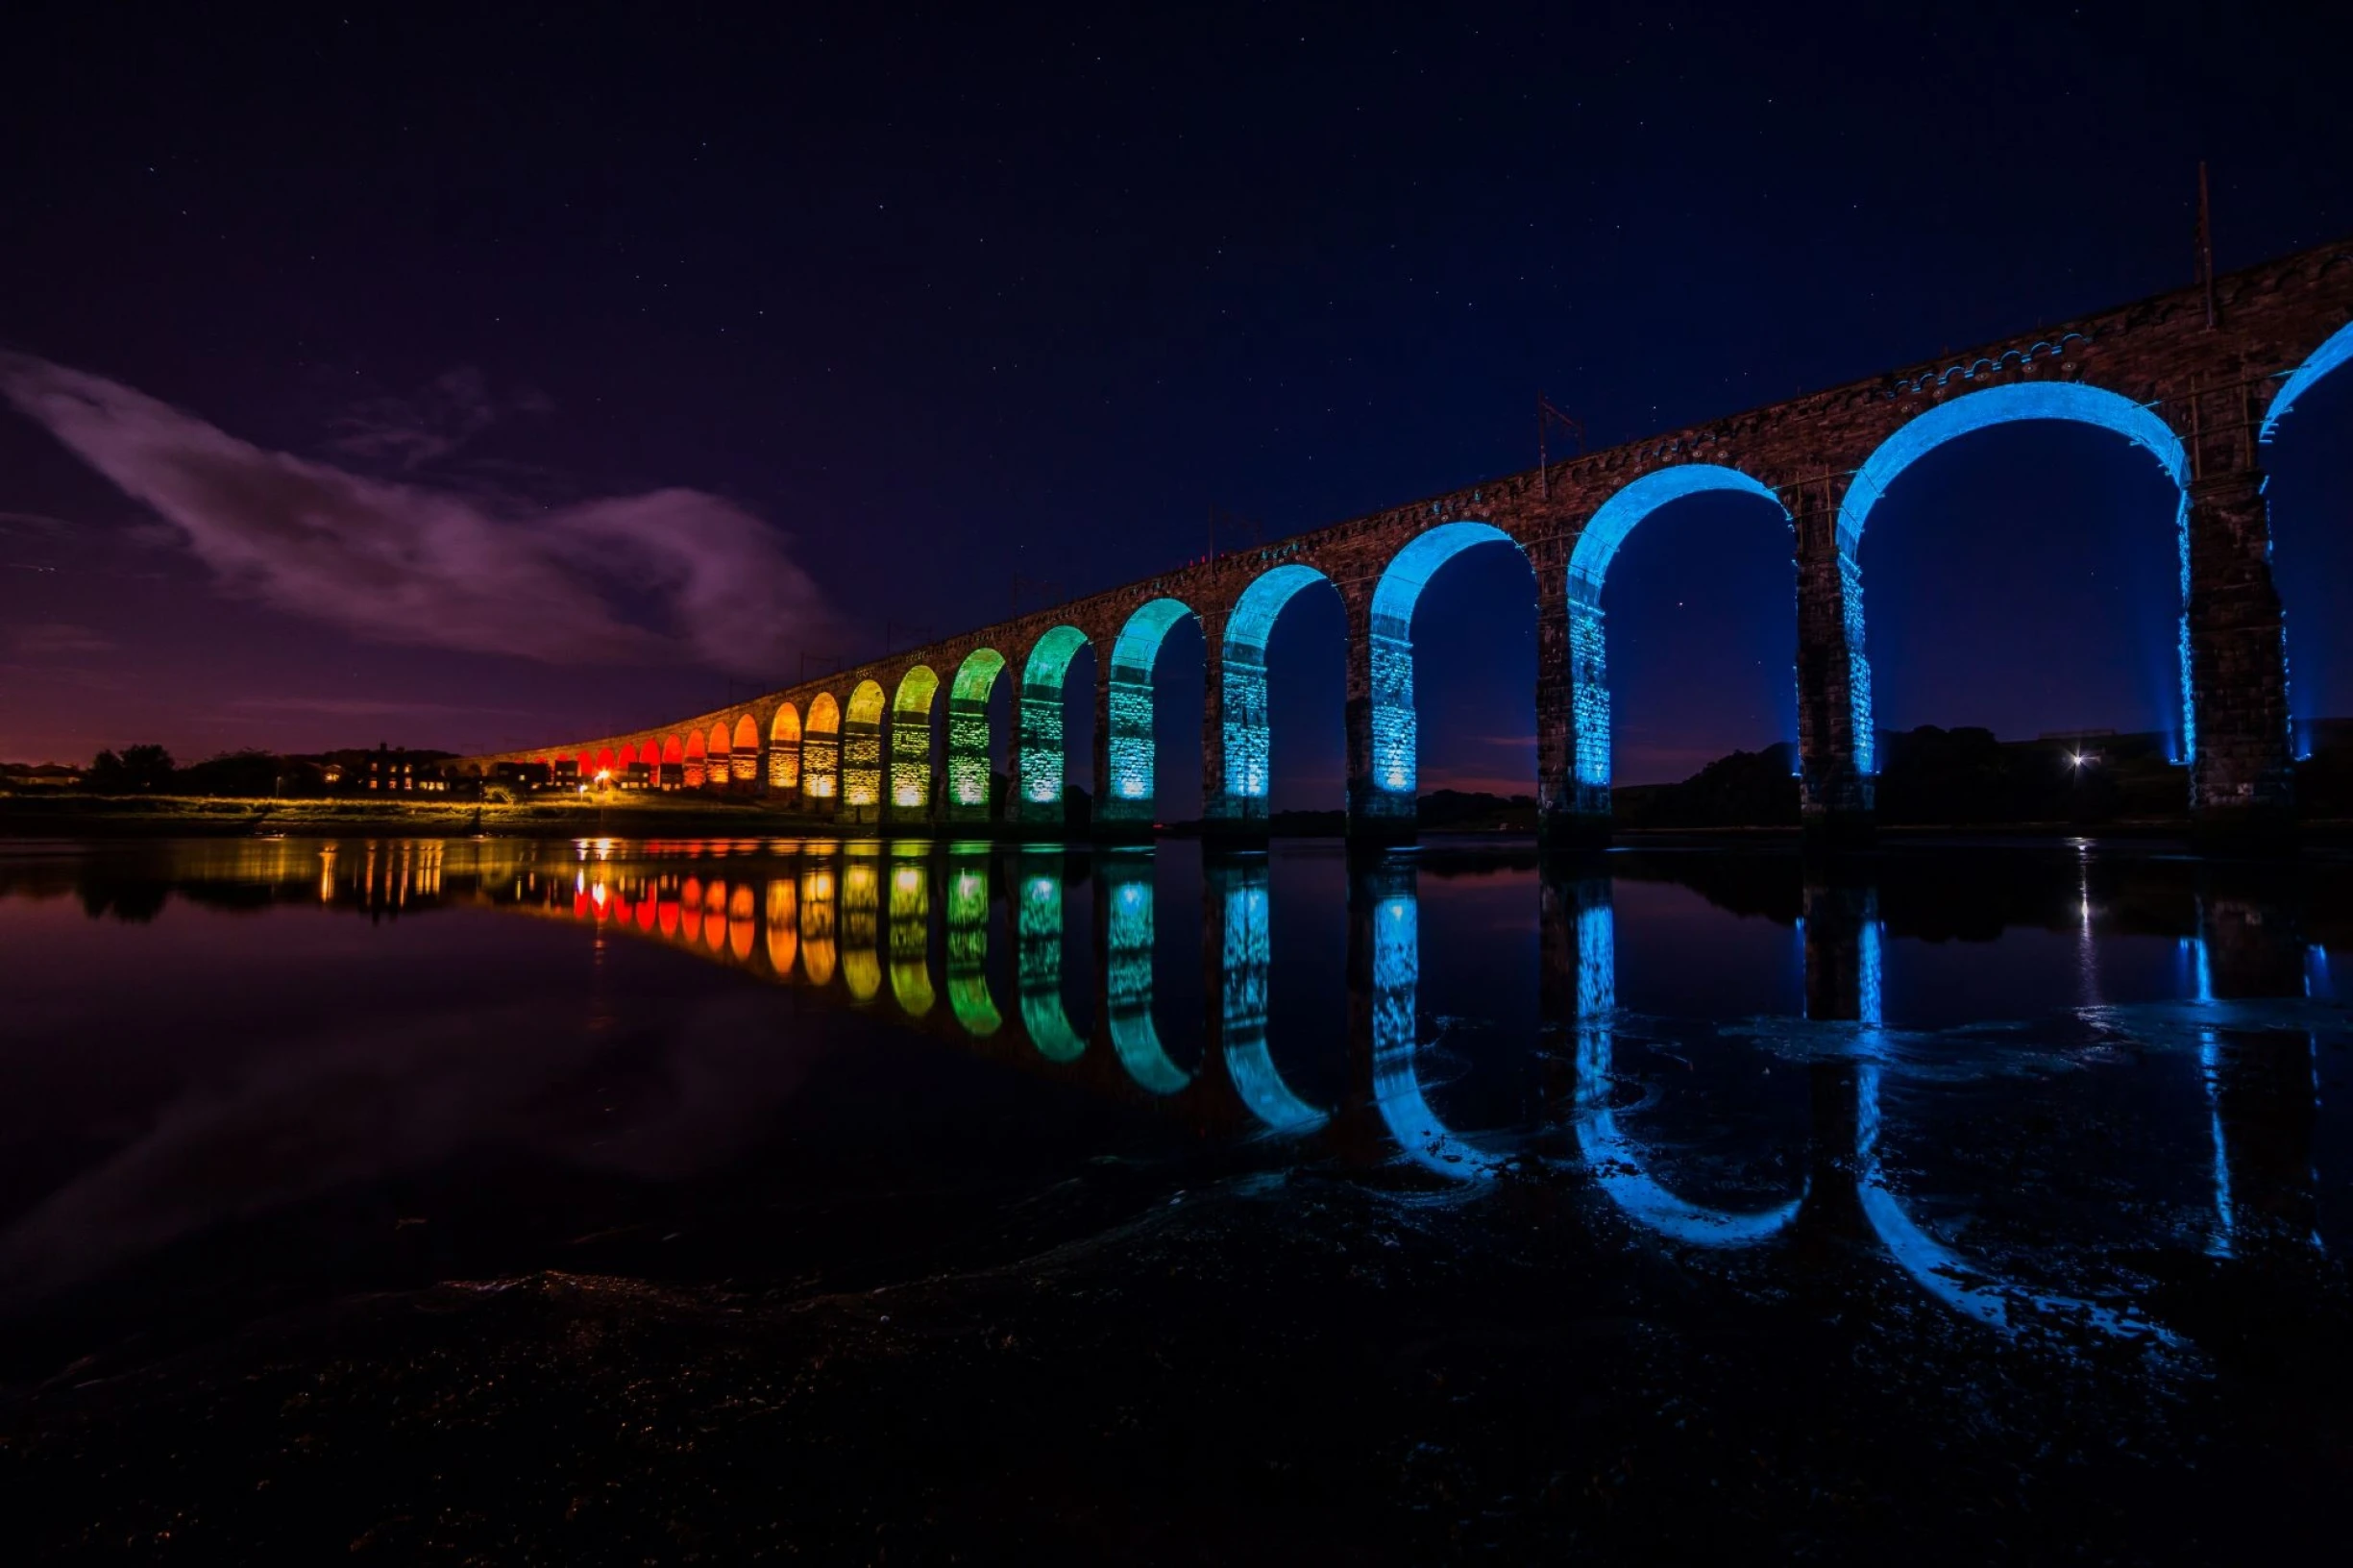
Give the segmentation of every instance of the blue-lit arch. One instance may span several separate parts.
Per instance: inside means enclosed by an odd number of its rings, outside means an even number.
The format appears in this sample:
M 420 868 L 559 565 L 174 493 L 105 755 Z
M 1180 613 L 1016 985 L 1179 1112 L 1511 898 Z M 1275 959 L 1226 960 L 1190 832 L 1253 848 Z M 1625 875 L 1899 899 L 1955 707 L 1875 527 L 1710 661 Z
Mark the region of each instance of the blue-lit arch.
M 1220 661 L 1224 791 L 1231 801 L 1263 801 L 1270 791 L 1270 735 L 1265 644 L 1279 614 L 1301 590 L 1319 583 L 1329 586 L 1329 578 L 1312 567 L 1288 562 L 1272 568 L 1252 581 L 1238 600 L 1228 617 Z
M 1027 817 L 1053 817 L 1062 812 L 1066 775 L 1064 711 L 1066 679 L 1071 661 L 1089 640 L 1083 630 L 1066 624 L 1049 628 L 1034 644 L 1022 669 L 1019 698 L 1017 775 L 1020 812 Z
M 1370 789 L 1385 804 L 1366 803 L 1374 815 L 1410 817 L 1415 809 L 1418 788 L 1418 723 L 1414 699 L 1411 622 L 1421 593 L 1437 570 L 1462 551 L 1483 543 L 1518 543 L 1503 530 L 1483 522 L 1458 521 L 1440 524 L 1410 540 L 1392 559 L 1376 585 L 1371 610 L 1370 647 L 1371 725 Z
M 1099 812 L 1107 818 L 1147 821 L 1152 817 L 1155 787 L 1153 669 L 1168 629 L 1195 613 L 1178 599 L 1161 598 L 1143 604 L 1131 615 L 1115 642 L 1112 654 L 1108 702 L 1107 778 L 1098 781 Z
M 1899 475 L 1928 453 L 1961 436 L 2010 422 L 2047 420 L 2078 424 L 2114 431 L 2149 453 L 2176 487 L 2180 497 L 2176 519 L 2183 611 L 2179 621 L 2178 646 L 2183 704 L 2182 724 L 2184 761 L 2194 757 L 2195 735 L 2186 607 L 2189 590 L 2187 506 L 2188 457 L 2179 437 L 2152 409 L 2103 388 L 2065 380 L 2000 385 L 1949 400 L 1913 418 L 1889 435 L 1852 477 L 1838 513 L 1837 537 L 1844 591 L 1855 767 L 1864 775 L 1875 772 L 1870 668 L 1866 651 L 1859 545 L 1869 515 Z
M 2292 408 L 2297 400 L 2322 378 L 2353 359 L 2353 323 L 2333 333 L 2302 365 L 2288 377 L 2267 409 L 2261 429 L 2261 439 L 2267 444 L 2274 438 L 2279 423 Z
M 1264 861 L 1256 861 L 1223 870 L 1220 1013 L 1222 1053 L 1230 1080 L 1250 1113 L 1273 1132 L 1304 1132 L 1325 1124 L 1329 1115 L 1300 1098 L 1282 1078 L 1271 1058 L 1266 1040 L 1271 950 L 1268 872 Z
M 1577 1048 L 1578 1111 L 1574 1123 L 1581 1156 L 1605 1193 L 1625 1214 L 1651 1231 L 1685 1244 L 1723 1247 L 1752 1245 L 1772 1238 L 1796 1220 L 1805 1194 L 1762 1211 L 1736 1212 L 1697 1205 L 1673 1193 L 1649 1173 L 1641 1146 L 1619 1128 L 1608 1103 L 1614 1045 L 1615 985 L 1614 911 L 1605 891 L 1586 889 L 1578 900 L 1576 932 L 1578 946 Z
M 1607 568 L 1632 529 L 1663 505 L 1695 495 L 1712 492 L 1755 495 L 1781 508 L 1777 495 L 1760 481 L 1732 468 L 1712 464 L 1684 464 L 1657 470 L 1634 479 L 1608 498 L 1587 522 L 1572 551 L 1568 571 L 1568 600 L 1574 780 L 1581 792 L 1580 811 L 1605 812 L 1611 779 L 1611 705 L 1607 679 L 1605 629 L 1601 599 Z
M 1113 863 L 1104 870 L 1100 894 L 1108 900 L 1105 951 L 1108 1033 L 1120 1064 L 1134 1081 L 1152 1094 L 1172 1095 L 1190 1086 L 1191 1075 L 1170 1059 L 1162 1043 L 1153 1018 L 1154 884 L 1148 858 L 1140 865 Z

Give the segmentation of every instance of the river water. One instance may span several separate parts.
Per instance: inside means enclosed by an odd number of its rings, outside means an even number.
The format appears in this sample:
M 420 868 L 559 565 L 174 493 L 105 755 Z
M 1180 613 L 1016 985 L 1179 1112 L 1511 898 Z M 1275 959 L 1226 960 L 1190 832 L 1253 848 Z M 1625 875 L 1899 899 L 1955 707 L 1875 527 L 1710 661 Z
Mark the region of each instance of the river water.
M 2353 1467 L 2349 1017 L 2330 958 L 2353 952 L 2353 862 L 2228 863 L 2096 843 L 1938 845 L 1815 863 L 1779 849 L 1643 848 L 1558 864 L 1484 843 L 1351 858 L 1334 845 L 1035 850 L 866 841 L 286 841 L 9 845 L 0 859 L 0 1302 L 9 1509 L 30 1542 L 63 1556 L 443 1551 L 637 1560 L 643 1555 L 1413 1560 L 1573 1549 L 1622 1561 L 1727 1542 L 1789 1556 L 2235 1556 L 2254 1507 L 2271 1533 L 2322 1532 Z

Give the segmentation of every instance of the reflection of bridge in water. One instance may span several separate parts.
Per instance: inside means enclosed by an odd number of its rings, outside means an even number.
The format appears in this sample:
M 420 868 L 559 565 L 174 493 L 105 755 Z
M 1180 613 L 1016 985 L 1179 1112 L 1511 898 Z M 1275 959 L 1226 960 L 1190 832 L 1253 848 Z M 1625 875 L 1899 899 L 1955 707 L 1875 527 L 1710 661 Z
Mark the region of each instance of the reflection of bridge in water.
M 1787 914 L 1801 929 L 1811 1129 L 1799 1181 L 1778 1200 L 1728 1208 L 1682 1193 L 1641 1128 L 1641 1084 L 1620 1070 L 1614 877 L 1548 868 L 1538 880 L 1540 1017 L 1564 1043 L 1537 1128 L 1468 1133 L 1453 1128 L 1420 1077 L 1433 1033 L 1420 1002 L 1420 864 L 1411 854 L 1354 858 L 1348 866 L 1348 1059 L 1341 1104 L 1320 1104 L 1287 1080 L 1268 1037 L 1275 953 L 1267 857 L 1209 854 L 1199 939 L 1208 999 L 1197 1028 L 1166 1033 L 1155 1001 L 1157 852 L 1140 849 L 1082 854 L 869 841 L 623 844 L 405 843 L 190 845 L 175 870 L 178 890 L 227 902 L 305 898 L 393 917 L 453 903 L 480 903 L 639 939 L 841 1002 L 998 1061 L 1163 1111 L 1205 1135 L 1302 1139 L 1349 1164 L 1397 1163 L 1448 1185 L 1558 1172 L 1586 1181 L 1630 1224 L 1684 1248 L 1752 1249 L 1827 1237 L 1879 1251 L 1951 1310 L 1998 1328 L 2054 1315 L 2121 1333 L 2150 1328 L 2133 1312 L 1999 1279 L 1918 1219 L 1888 1161 L 1890 1044 L 1881 1003 L 1886 931 L 1880 888 L 1867 865 L 1836 877 L 1772 861 L 1797 896 Z M 2316 960 L 2291 893 L 2218 885 L 2202 870 L 2168 894 L 2193 981 L 2178 1025 L 2193 1036 L 2212 1129 L 2210 1252 L 2221 1259 L 2304 1256 L 2316 1248 L 2314 1040 L 2260 1002 L 2306 995 Z M 2081 894 L 2083 962 L 2091 966 L 2089 881 Z M 1084 976 L 1069 962 L 1079 945 L 1090 950 Z

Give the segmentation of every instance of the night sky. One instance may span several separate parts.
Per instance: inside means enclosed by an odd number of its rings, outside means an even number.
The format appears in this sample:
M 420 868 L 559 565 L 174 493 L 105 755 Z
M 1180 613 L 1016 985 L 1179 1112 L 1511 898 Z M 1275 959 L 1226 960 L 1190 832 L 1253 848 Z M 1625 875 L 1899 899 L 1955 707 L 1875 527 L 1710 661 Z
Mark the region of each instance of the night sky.
M 16 5 L 0 36 L 0 760 L 86 760 L 95 748 L 158 739 L 186 759 L 235 747 L 516 747 L 650 724 L 797 678 L 804 655 L 862 658 L 1007 611 L 1136 578 L 1223 544 L 1287 534 L 1532 465 L 1538 392 L 1581 417 L 1595 447 L 1720 415 L 2191 282 L 2195 161 L 2210 159 L 2221 267 L 2353 234 L 2353 130 L 2340 85 L 2345 30 L 2324 6 L 1827 8 L 1449 7 L 1402 22 L 1329 9 L 1234 7 L 992 21 L 978 9 L 776 8 L 767 20 L 699 20 L 675 7 L 601 13 L 171 8 L 139 22 L 107 7 Z M 2073 725 L 2169 726 L 2175 586 L 2170 498 L 2148 461 L 2100 432 L 2012 427 L 1934 453 L 1875 510 L 1863 556 L 1880 723 L 1983 723 L 2008 736 Z M 1677 502 L 1629 540 L 1607 588 L 1621 782 L 1681 777 L 1712 756 L 1793 734 L 1791 547 L 1769 504 L 1719 496 Z M 1495 545 L 1445 569 L 1419 612 L 1424 787 L 1532 788 L 1532 581 L 1517 552 Z M 2267 457 L 2298 714 L 2353 714 L 2353 385 L 2322 385 Z M 1272 641 L 1278 805 L 1338 803 L 1340 612 L 1330 593 L 1297 600 Z M 1173 815 L 1197 798 L 1197 704 L 1164 700 L 1164 796 Z M 1198 637 L 1173 637 L 1163 694 L 1199 688 Z

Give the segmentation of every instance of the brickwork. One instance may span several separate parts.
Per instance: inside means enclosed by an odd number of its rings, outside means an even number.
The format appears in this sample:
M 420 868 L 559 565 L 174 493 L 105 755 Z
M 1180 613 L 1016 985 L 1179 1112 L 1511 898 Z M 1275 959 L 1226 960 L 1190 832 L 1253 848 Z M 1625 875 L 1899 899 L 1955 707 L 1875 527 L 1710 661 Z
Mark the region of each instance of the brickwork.
M 1334 525 L 1264 548 L 1232 552 L 653 729 L 459 761 L 462 767 L 653 743 L 751 720 L 754 734 L 770 735 L 777 709 L 874 680 L 888 693 L 919 663 L 948 674 L 976 649 L 993 649 L 1020 673 L 1039 640 L 1060 625 L 1077 628 L 1097 650 L 1097 782 L 1111 780 L 1112 649 L 1134 613 L 1155 600 L 1174 598 L 1201 618 L 1212 654 L 1204 724 L 1205 807 L 1226 812 L 1227 686 L 1218 654 L 1227 618 L 1248 586 L 1277 564 L 1311 567 L 1339 590 L 1349 619 L 1347 725 L 1351 819 L 1376 833 L 1409 826 L 1415 780 L 1410 641 L 1372 626 L 1372 593 L 1399 551 L 1440 524 L 1476 522 L 1519 544 L 1539 574 L 1538 795 L 1547 823 L 1568 828 L 1605 808 L 1606 789 L 1579 767 L 1571 656 L 1604 662 L 1597 617 L 1585 649 L 1555 587 L 1576 540 L 1599 507 L 1634 479 L 1679 464 L 1710 463 L 1754 478 L 1780 498 L 1796 525 L 1800 637 L 1796 652 L 1805 810 L 1815 823 L 1869 821 L 1874 765 L 1854 478 L 1885 441 L 1919 416 L 1997 387 L 2098 387 L 2148 411 L 2178 446 L 2187 467 L 2186 660 L 2196 740 L 2192 803 L 2202 813 L 2283 813 L 2290 809 L 2280 625 L 2260 486 L 2260 432 L 2278 386 L 2353 320 L 2353 244 L 2335 244 L 2273 260 L 2217 280 L 2218 321 L 2209 324 L 2203 290 L 2185 288 L 1923 363 Z M 1117 703 L 1122 725 L 1148 727 L 1149 686 Z M 1023 746 L 1034 731 L 1024 697 Z

